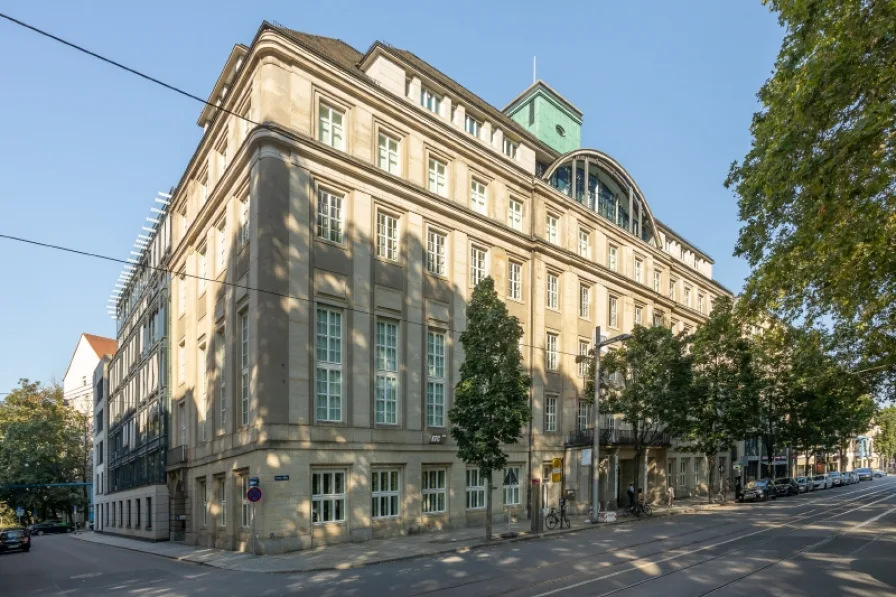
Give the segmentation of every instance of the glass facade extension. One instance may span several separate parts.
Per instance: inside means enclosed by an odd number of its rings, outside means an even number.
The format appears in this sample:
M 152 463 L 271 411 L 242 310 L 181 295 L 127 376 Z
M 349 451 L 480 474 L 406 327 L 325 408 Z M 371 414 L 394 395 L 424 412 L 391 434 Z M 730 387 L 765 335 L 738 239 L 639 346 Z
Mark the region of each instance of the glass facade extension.
M 605 170 L 599 166 L 596 160 L 585 157 L 575 157 L 557 167 L 547 182 L 552 186 L 570 198 L 647 243 L 653 243 L 654 233 L 645 207 L 640 199 L 627 191 L 625 185 L 620 184 Z M 544 171 L 544 167 L 538 169 Z

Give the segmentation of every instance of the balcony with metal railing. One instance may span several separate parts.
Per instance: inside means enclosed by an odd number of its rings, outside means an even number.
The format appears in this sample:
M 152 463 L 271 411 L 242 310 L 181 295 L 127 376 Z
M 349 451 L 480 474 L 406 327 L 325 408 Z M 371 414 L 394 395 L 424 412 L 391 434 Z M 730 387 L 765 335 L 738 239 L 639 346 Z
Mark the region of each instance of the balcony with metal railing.
M 609 428 L 600 430 L 600 446 L 634 446 L 636 442 L 636 436 L 634 431 L 630 429 Z M 593 445 L 594 433 L 594 428 L 587 428 L 573 431 L 569 433 L 565 443 L 565 447 L 589 447 Z M 672 443 L 672 435 L 667 432 L 658 432 L 648 439 L 647 445 L 651 447 L 669 447 Z

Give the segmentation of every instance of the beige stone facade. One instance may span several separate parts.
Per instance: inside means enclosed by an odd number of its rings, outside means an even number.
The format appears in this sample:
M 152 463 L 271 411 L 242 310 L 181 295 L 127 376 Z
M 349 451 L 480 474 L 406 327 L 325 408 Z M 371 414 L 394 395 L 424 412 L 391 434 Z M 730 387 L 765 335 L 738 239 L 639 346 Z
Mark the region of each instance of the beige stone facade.
M 577 489 L 578 504 L 588 501 L 588 471 L 571 465 L 580 452 L 566 448 L 569 433 L 582 426 L 579 398 L 584 384 L 574 356 L 593 339 L 597 324 L 616 334 L 656 318 L 683 331 L 703 322 L 715 296 L 728 292 L 712 280 L 711 259 L 657 222 L 650 243 L 573 201 L 535 171 L 565 159 L 518 124 L 410 54 L 377 43 L 363 56 L 336 40 L 304 35 L 264 24 L 250 47 L 236 46 L 209 100 L 227 110 L 205 109 L 200 120 L 206 132 L 172 199 L 170 341 L 171 445 L 180 457 L 167 459 L 173 519 L 182 522 L 186 542 L 229 549 L 251 549 L 252 507 L 242 499 L 249 477 L 258 477 L 264 496 L 254 510 L 258 552 L 273 553 L 328 543 L 483 523 L 483 483 L 458 460 L 447 430 L 447 416 L 464 351 L 457 338 L 466 325 L 465 306 L 478 275 L 490 275 L 525 329 L 521 349 L 534 381 L 530 394 L 534 420 L 517 445 L 507 447 L 513 472 L 493 479 L 496 517 L 525 514 L 530 483 L 554 457 L 565 457 L 569 471 L 563 489 Z M 647 203 L 625 170 L 605 153 L 589 152 L 583 156 L 625 194 Z M 650 486 L 664 490 L 668 448 L 651 450 Z M 548 485 L 545 497 L 555 504 L 561 487 Z

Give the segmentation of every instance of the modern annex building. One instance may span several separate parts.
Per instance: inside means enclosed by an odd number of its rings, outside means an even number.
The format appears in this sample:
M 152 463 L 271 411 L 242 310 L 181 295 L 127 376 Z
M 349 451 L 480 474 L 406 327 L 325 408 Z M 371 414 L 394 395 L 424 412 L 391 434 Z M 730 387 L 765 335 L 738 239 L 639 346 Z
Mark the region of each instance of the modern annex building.
M 244 498 L 250 478 L 257 477 L 264 495 L 255 512 L 259 553 L 274 553 L 334 542 L 484 523 L 485 487 L 480 475 L 456 459 L 446 420 L 464 351 L 457 338 L 465 326 L 465 306 L 476 282 L 490 275 L 525 330 L 521 348 L 534 380 L 530 395 L 534 418 L 493 488 L 497 513 L 525 514 L 532 478 L 544 479 L 545 500 L 555 504 L 561 489 L 544 474 L 553 457 L 564 458 L 564 489 L 574 490 L 581 505 L 590 500 L 589 467 L 580 463 L 590 421 L 582 373 L 574 358 L 589 347 L 597 324 L 611 335 L 652 323 L 687 332 L 702 323 L 724 288 L 712 279 L 713 260 L 660 222 L 630 173 L 606 152 L 580 147 L 582 112 L 543 82 L 533 84 L 501 111 L 409 52 L 376 42 L 363 54 L 338 40 L 309 35 L 264 23 L 249 46 L 235 46 L 198 121 L 206 132 L 171 198 L 170 417 L 167 475 L 172 538 L 227 549 L 249 549 L 253 510 Z M 704 459 L 677 452 L 666 435 L 650 449 L 644 477 L 649 492 L 660 492 L 671 481 L 685 494 L 705 484 Z M 601 466 L 606 501 L 614 501 L 634 474 L 624 422 L 609 416 Z M 128 411 L 109 407 L 118 414 L 108 429 L 125 428 Z

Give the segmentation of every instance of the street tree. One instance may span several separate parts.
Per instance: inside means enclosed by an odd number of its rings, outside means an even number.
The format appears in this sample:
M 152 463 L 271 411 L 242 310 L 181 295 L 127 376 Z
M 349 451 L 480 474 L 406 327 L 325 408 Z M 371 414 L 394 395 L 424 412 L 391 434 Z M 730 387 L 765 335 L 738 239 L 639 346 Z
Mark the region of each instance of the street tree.
M 476 286 L 466 312 L 468 325 L 459 338 L 465 356 L 460 368 L 460 379 L 455 388 L 454 404 L 448 414 L 452 427 L 450 432 L 457 445 L 459 458 L 469 465 L 476 467 L 486 483 L 486 540 L 492 537 L 492 477 L 495 471 L 502 471 L 508 462 L 505 446 L 516 443 L 521 436 L 524 425 L 531 420 L 531 410 L 528 403 L 531 380 L 524 370 L 519 345 L 524 331 L 518 319 L 510 314 L 495 290 L 493 278 L 487 277 Z
M 885 471 L 889 468 L 889 464 L 896 454 L 896 407 L 892 406 L 888 406 L 880 410 L 876 418 L 876 422 L 880 429 L 875 441 L 878 451 L 883 457 L 883 467 Z
M 712 312 L 707 322 L 698 328 L 694 334 L 686 339 L 693 371 L 690 390 L 677 393 L 682 402 L 670 411 L 668 418 L 670 430 L 687 442 L 681 448 L 705 456 L 709 464 L 709 499 L 711 503 L 715 484 L 716 459 L 719 452 L 730 450 L 738 440 L 745 438 L 755 429 L 759 402 L 759 387 L 753 364 L 749 341 L 742 332 L 743 328 L 734 308 L 732 299 L 723 296 L 714 300 Z
M 896 258 L 896 184 L 896 46 L 896 3 L 890 1 L 830 0 L 765 0 L 786 31 L 773 74 L 757 93 L 762 106 L 751 122 L 752 146 L 742 161 L 733 163 L 725 184 L 737 194 L 742 227 L 734 254 L 746 258 L 753 269 L 743 291 L 748 302 L 788 320 L 831 325 L 840 341 L 857 347 L 846 362 L 852 372 L 877 371 L 891 374 L 890 391 L 896 370 Z
M 642 486 L 646 465 L 643 458 L 646 448 L 662 444 L 666 431 L 666 422 L 672 419 L 672 410 L 684 400 L 683 396 L 690 392 L 691 380 L 690 362 L 683 349 L 682 340 L 663 326 L 649 327 L 636 326 L 632 332 L 632 337 L 621 346 L 601 358 L 602 390 L 606 397 L 601 399 L 608 413 L 619 414 L 630 428 L 635 456 L 634 483 L 636 487 Z M 594 357 L 590 358 L 588 382 L 585 391 L 593 396 Z

